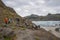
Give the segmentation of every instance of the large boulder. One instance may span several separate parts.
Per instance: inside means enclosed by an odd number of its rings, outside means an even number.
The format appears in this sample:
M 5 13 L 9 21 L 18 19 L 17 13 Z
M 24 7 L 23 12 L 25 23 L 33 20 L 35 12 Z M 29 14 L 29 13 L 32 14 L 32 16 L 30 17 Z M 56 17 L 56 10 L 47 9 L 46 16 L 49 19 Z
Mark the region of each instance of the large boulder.
M 14 31 L 10 28 L 0 28 L 0 39 L 3 40 L 5 36 L 6 37 L 13 37 L 15 35 Z
M 60 32 L 60 28 L 56 28 L 55 31 Z

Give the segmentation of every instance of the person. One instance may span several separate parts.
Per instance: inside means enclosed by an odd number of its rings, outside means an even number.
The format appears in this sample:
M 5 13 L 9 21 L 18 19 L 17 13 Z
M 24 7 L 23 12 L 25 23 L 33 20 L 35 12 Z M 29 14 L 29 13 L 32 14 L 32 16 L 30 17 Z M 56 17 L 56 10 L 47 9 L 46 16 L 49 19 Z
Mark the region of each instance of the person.
M 59 25 L 60 27 L 60 24 Z
M 8 23 L 11 23 L 12 22 L 12 18 L 11 17 L 8 21 Z
M 8 18 L 5 18 L 4 20 L 5 24 L 8 24 Z
M 18 18 L 16 18 L 16 25 L 19 26 L 20 19 Z
M 40 25 L 38 25 L 39 30 L 40 29 Z
M 21 20 L 18 18 L 16 18 L 16 21 L 19 22 Z
M 4 18 L 4 24 L 5 22 L 4 27 L 7 27 L 8 22 L 8 18 Z

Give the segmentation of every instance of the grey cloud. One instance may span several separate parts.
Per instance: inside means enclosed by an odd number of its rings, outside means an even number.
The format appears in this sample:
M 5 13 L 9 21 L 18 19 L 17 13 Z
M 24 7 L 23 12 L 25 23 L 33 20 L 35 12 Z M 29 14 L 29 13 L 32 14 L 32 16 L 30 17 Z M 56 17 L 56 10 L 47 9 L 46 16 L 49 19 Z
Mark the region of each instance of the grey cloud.
M 46 0 L 46 5 L 51 7 L 55 7 L 58 6 L 56 7 L 60 6 L 60 0 Z
M 44 15 L 48 14 L 50 12 L 51 13 L 55 13 L 60 12 L 60 0 L 3 0 L 4 3 L 8 6 L 13 7 L 18 14 L 22 16 L 26 16 L 31 14 Z

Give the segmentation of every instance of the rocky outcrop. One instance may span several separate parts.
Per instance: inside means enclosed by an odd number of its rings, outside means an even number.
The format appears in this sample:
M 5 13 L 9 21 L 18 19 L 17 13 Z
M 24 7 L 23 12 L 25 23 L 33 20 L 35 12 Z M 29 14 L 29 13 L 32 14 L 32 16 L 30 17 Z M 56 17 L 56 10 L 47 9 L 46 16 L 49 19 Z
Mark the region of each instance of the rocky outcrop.
M 9 37 L 13 37 L 15 35 L 14 31 L 10 28 L 4 28 L 0 27 L 0 40 L 4 40 L 4 38 Z

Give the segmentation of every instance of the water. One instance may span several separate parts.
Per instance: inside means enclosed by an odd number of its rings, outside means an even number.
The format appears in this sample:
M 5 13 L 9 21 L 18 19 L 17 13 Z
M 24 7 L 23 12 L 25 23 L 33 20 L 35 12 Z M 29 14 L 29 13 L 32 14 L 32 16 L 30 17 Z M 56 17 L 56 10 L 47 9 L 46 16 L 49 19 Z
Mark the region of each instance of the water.
M 59 26 L 60 22 L 60 21 L 33 21 L 31 22 L 37 25 L 44 26 L 44 27 L 47 26 Z

